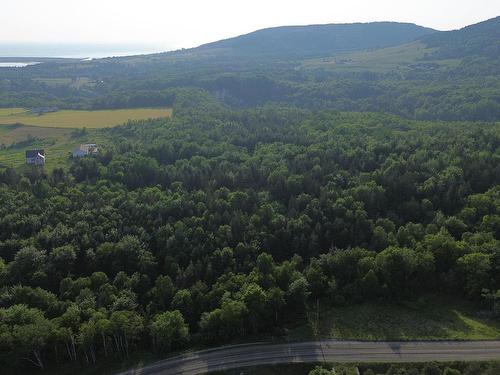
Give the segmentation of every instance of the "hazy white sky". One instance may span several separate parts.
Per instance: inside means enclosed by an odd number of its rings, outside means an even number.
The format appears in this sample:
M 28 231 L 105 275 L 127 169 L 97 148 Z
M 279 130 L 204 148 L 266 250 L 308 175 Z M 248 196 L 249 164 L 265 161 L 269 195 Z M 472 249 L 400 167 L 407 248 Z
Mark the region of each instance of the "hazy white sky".
M 361 22 L 376 21 L 397 21 L 410 22 L 443 30 L 458 28 L 500 15 L 500 0 L 239 0 L 39 0 L 0 0 L 0 42 L 131 43 L 155 44 L 167 49 L 195 46 L 207 42 L 241 34 L 265 27 L 296 24 Z

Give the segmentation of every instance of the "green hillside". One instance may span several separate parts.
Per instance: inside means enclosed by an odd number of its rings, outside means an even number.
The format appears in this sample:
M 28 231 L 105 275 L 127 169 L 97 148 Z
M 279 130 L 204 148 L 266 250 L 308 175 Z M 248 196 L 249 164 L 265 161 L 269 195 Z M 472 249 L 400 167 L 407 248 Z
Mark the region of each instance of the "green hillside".
M 217 50 L 235 55 L 250 56 L 254 57 L 259 56 L 301 58 L 315 56 L 327 56 L 335 53 L 368 49 L 374 49 L 406 43 L 428 34 L 432 34 L 436 31 L 412 24 L 389 22 L 375 22 L 377 23 L 339 24 L 277 27 L 265 29 L 237 37 L 204 45 L 191 51 L 195 53 L 210 50 Z
M 457 58 L 471 56 L 483 56 L 497 59 L 500 55 L 500 16 L 492 19 L 454 31 L 444 32 L 424 36 L 420 39 L 430 48 L 435 48 L 436 50 L 431 56 L 434 58 Z

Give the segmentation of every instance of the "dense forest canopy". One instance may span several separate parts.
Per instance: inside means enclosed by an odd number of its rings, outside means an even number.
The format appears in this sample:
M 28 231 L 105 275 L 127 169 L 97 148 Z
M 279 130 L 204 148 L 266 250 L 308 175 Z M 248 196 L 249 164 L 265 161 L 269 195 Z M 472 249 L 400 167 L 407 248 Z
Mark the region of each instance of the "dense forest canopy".
M 143 122 L 106 130 L 114 145 L 99 157 L 77 160 L 68 172 L 57 169 L 48 175 L 35 169 L 22 174 L 9 168 L 0 172 L 0 277 L 3 285 L 0 295 L 1 366 L 26 366 L 27 358 L 41 368 L 55 361 L 96 361 L 107 356 L 127 355 L 138 347 L 164 353 L 192 343 L 222 343 L 245 334 L 279 333 L 285 321 L 299 316 L 318 299 L 334 306 L 372 300 L 397 301 L 434 290 L 465 297 L 493 314 L 499 311 L 500 268 L 500 125 L 492 123 L 417 122 L 394 116 L 370 113 L 314 112 L 288 107 L 269 106 L 250 110 L 228 110 L 200 91 L 179 93 L 173 119 Z

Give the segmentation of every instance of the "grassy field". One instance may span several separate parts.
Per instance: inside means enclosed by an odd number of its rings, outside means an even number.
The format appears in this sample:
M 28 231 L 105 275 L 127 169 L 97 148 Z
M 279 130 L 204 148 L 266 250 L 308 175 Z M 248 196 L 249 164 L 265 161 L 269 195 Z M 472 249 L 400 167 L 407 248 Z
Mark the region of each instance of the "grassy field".
M 32 126 L 28 126 L 17 124 L 13 125 L 0 125 L 0 143 L 7 146 L 16 143 L 24 141 L 30 138 L 45 139 L 50 143 L 53 140 L 58 140 L 63 138 L 71 133 L 74 129 L 62 128 L 49 128 Z
M 47 157 L 46 161 L 45 170 L 50 171 L 56 168 L 68 166 L 69 156 L 69 152 L 76 148 L 83 143 L 97 143 L 104 150 L 106 141 L 99 129 L 91 129 L 85 132 L 85 134 L 80 134 L 73 129 L 30 127 L 21 125 L 11 131 L 16 132 L 17 136 L 23 137 L 21 140 L 11 139 L 16 142 L 9 147 L 0 149 L 0 167 L 22 167 L 25 163 L 25 151 L 29 149 L 44 149 Z M 6 139 L 13 136 L 11 132 L 6 138 L 1 134 L 4 126 L 0 126 L 0 140 Z
M 28 110 L 21 108 L 9 108 L 7 109 L 0 109 L 0 126 L 5 125 L 20 124 L 32 126 L 59 128 L 98 128 L 113 127 L 127 122 L 130 120 L 139 120 L 153 118 L 170 117 L 173 111 L 168 108 L 142 108 L 92 111 L 74 110 L 63 110 L 56 112 L 48 113 L 40 116 L 29 112 Z
M 47 160 L 45 168 L 50 171 L 55 168 L 64 166 L 68 164 L 68 153 L 82 143 L 96 143 L 102 146 L 105 142 L 99 129 L 120 125 L 131 120 L 138 120 L 152 118 L 170 117 L 172 112 L 170 108 L 160 109 L 147 108 L 92 111 L 62 111 L 44 114 L 40 116 L 29 113 L 25 108 L 0 108 L 0 167 L 21 167 L 25 162 L 25 150 L 39 148 L 45 149 Z M 75 130 L 83 128 L 87 129 L 83 133 Z
M 95 82 L 90 79 L 86 77 L 79 77 L 75 79 L 67 78 L 36 78 L 32 80 L 42 83 L 52 87 L 67 86 L 72 88 L 79 89 L 90 86 L 95 86 Z
M 363 51 L 339 54 L 333 57 L 307 60 L 304 64 L 304 68 L 318 68 L 331 69 L 341 71 L 364 71 L 368 70 L 378 72 L 386 72 L 396 70 L 406 70 L 409 66 L 413 66 L 419 62 L 424 62 L 426 55 L 432 53 L 433 49 L 427 47 L 423 44 L 419 42 L 415 42 L 407 44 L 370 51 Z M 461 60 L 432 60 L 432 63 L 442 66 L 457 66 Z
M 305 323 L 292 328 L 288 333 L 287 340 L 300 340 L 318 338 L 374 340 L 438 340 L 442 339 L 463 340 L 500 339 L 500 322 L 482 317 L 469 303 L 441 296 L 430 296 L 417 302 L 399 304 L 369 303 L 320 311 L 320 318 L 318 324 L 317 313 L 312 311 L 308 315 Z

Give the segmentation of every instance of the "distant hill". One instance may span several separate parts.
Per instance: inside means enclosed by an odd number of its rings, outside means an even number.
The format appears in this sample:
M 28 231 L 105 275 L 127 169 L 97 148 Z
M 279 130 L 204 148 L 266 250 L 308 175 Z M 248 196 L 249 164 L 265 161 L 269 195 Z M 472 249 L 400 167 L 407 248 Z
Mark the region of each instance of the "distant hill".
M 248 34 L 203 45 L 192 51 L 224 51 L 231 54 L 247 56 L 296 57 L 309 57 L 326 56 L 336 53 L 382 48 L 410 42 L 423 36 L 433 34 L 435 30 L 408 23 L 384 22 L 377 22 L 373 23 L 337 24 L 277 27 L 259 30 Z
M 318 68 L 338 72 L 364 72 L 368 71 L 382 73 L 398 72 L 408 74 L 415 78 L 427 80 L 433 80 L 454 77 L 469 78 L 473 76 L 477 77 L 494 76 L 500 74 L 500 16 L 477 24 L 471 25 L 459 30 L 443 32 L 436 32 L 422 36 L 409 43 L 377 49 L 339 53 L 333 56 L 304 60 L 303 66 L 308 69 Z
M 497 59 L 500 57 L 500 16 L 477 24 L 468 26 L 462 29 L 453 31 L 442 32 L 424 36 L 420 38 L 428 47 L 438 49 L 432 56 L 439 58 L 458 58 L 470 56 L 482 56 L 491 57 Z

